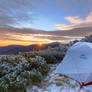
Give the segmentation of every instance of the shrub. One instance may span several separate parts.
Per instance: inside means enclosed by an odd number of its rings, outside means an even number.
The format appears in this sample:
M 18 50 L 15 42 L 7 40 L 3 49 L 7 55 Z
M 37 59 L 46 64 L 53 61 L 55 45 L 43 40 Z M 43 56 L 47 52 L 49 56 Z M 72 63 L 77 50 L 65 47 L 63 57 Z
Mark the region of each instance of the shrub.
M 45 59 L 48 65 L 49 64 L 53 64 L 61 62 L 61 61 L 64 57 L 67 50 L 67 48 L 63 47 L 64 48 L 60 47 L 55 48 L 51 49 L 50 49 L 38 52 L 38 55 L 44 58 L 45 58 Z
M 29 58 L 29 61 L 26 60 L 23 56 L 17 57 L 16 57 L 18 61 L 17 63 L 16 60 L 16 59 L 11 60 L 11 57 L 9 56 L 8 55 L 6 60 L 6 55 L 4 58 L 4 55 L 1 59 L 0 66 L 0 90 L 3 90 L 3 92 L 10 92 L 10 88 L 11 90 L 16 89 L 25 89 L 26 86 L 30 83 L 36 82 L 40 82 L 43 78 L 48 72 L 49 68 L 44 58 L 40 57 L 41 56 L 37 56 L 34 58 Z
M 45 51 L 38 53 L 39 55 L 40 56 L 44 58 L 45 58 L 45 59 L 48 65 L 49 64 L 53 64 L 57 62 L 57 59 L 52 55 L 54 54 L 52 54 L 48 51 Z

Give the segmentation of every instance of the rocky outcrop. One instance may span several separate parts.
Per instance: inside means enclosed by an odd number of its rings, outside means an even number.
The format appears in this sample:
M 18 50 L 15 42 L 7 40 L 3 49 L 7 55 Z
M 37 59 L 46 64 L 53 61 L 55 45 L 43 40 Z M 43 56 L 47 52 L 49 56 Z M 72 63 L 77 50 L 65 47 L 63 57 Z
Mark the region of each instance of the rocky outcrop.
M 91 42 L 92 44 L 92 35 L 88 35 L 90 36 L 84 36 L 86 37 L 81 40 L 83 42 Z

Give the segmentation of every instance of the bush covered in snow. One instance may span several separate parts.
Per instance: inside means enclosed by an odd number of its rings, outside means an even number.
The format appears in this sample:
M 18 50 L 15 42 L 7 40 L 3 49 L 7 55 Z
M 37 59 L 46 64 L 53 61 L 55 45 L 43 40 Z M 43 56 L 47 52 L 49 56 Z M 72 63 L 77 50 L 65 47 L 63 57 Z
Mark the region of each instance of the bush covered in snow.
M 21 55 L 26 58 L 27 61 L 30 61 L 30 57 L 34 57 L 35 59 L 36 56 L 40 56 L 44 58 L 46 60 L 47 64 L 55 64 L 61 62 L 61 61 L 65 55 L 66 51 L 67 51 L 67 47 L 54 47 L 56 48 L 52 48 L 44 50 L 31 52 L 20 53 L 20 55 Z
M 44 58 L 43 58 L 39 56 L 34 57 L 36 58 L 32 58 L 30 57 L 28 62 L 23 56 L 15 56 L 11 55 L 13 56 L 1 56 L 0 59 L 0 92 L 13 92 L 10 90 L 17 89 L 25 89 L 25 87 L 29 84 L 31 84 L 35 82 L 39 82 L 43 79 L 44 75 L 46 75 L 48 72 L 49 68 Z
M 16 88 L 17 90 L 21 89 L 23 90 L 18 92 L 25 92 L 25 89 L 27 85 L 32 84 L 36 84 L 38 82 L 40 83 L 47 74 L 50 68 L 49 69 L 50 65 L 48 64 L 53 64 L 58 63 L 62 60 L 67 50 L 67 48 L 63 47 L 55 47 L 57 48 L 52 48 L 40 51 L 36 51 L 30 52 L 19 53 L 19 55 L 6 55 L 0 56 L 0 92 L 14 92 L 14 91 L 16 92 Z

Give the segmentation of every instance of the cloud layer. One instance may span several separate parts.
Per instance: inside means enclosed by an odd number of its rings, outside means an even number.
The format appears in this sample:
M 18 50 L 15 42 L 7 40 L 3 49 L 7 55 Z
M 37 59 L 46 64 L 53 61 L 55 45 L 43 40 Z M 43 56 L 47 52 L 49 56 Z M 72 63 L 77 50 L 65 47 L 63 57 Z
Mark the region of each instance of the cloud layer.
M 46 31 L 31 29 L 21 29 L 15 28 L 9 27 L 11 28 L 7 27 L 9 28 L 0 28 L 0 46 L 6 44 L 15 44 L 26 45 L 30 44 L 45 43 L 49 43 L 57 41 L 60 42 L 67 42 L 71 40 L 78 39 L 82 38 L 82 37 L 87 35 L 92 34 L 92 27 L 90 28 L 80 28 L 72 30 L 66 31 Z

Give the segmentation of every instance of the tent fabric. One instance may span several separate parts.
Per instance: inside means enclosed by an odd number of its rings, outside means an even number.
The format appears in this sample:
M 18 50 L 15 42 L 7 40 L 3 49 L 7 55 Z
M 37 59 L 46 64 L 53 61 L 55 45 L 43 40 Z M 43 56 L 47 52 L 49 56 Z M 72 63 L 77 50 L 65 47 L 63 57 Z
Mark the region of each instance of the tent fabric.
M 92 43 L 84 42 L 79 42 L 75 43 L 72 47 L 69 48 L 62 62 L 58 65 L 56 69 L 56 73 L 63 74 L 68 76 L 80 82 L 80 83 L 82 82 L 87 83 L 91 81 L 92 81 Z

